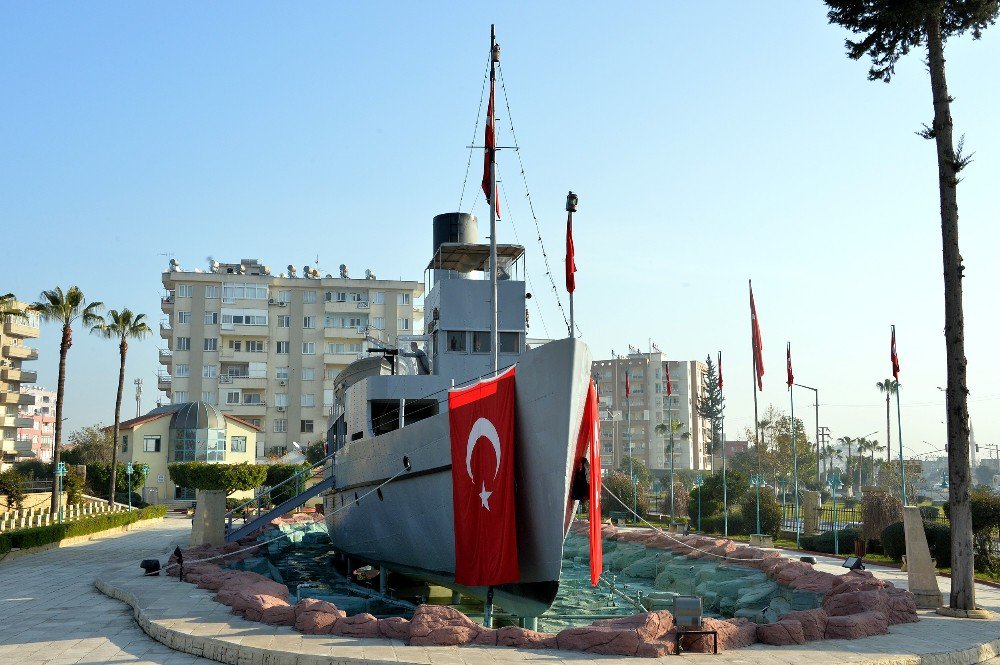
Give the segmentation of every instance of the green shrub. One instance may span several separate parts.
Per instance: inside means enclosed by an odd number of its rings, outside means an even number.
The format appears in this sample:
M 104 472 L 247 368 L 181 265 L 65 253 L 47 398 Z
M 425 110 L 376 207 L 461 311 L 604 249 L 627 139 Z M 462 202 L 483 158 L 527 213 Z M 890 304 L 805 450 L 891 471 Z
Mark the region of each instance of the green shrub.
M 7 507 L 19 510 L 23 508 L 23 502 L 26 497 L 24 488 L 26 479 L 22 474 L 12 469 L 9 469 L 0 473 L 0 494 L 5 495 Z
M 924 522 L 923 525 L 931 556 L 936 560 L 938 567 L 943 568 L 951 567 L 951 549 L 950 528 L 942 524 L 931 522 Z M 897 522 L 886 527 L 880 537 L 883 553 L 896 561 L 901 561 L 903 556 L 906 552 L 903 522 Z
M 883 553 L 895 561 L 901 561 L 906 552 L 904 524 L 900 521 L 891 524 L 885 528 L 880 536 L 880 541 L 883 549 Z
M 760 493 L 760 533 L 777 537 L 781 528 L 782 518 L 780 505 L 772 492 L 762 489 Z M 741 498 L 740 506 L 741 512 L 744 517 L 741 521 L 739 533 L 746 535 L 757 533 L 757 491 L 750 491 Z M 730 528 L 730 533 L 734 533 L 732 522 Z
M 134 508 L 143 508 L 150 505 L 143 500 L 140 494 L 133 492 L 131 494 L 131 506 Z M 128 492 L 117 492 L 114 501 L 119 504 L 128 505 L 129 503 L 129 496 Z
M 981 486 L 972 490 L 970 495 L 975 567 L 977 571 L 995 571 L 1000 570 L 1000 556 L 998 552 L 997 538 L 1000 533 L 1000 495 L 987 487 Z M 951 519 L 950 510 L 950 502 L 943 505 L 946 517 Z
M 721 535 L 725 533 L 725 517 L 721 512 L 710 516 L 702 515 L 702 531 L 706 533 L 717 534 Z M 743 520 L 741 510 L 738 506 L 736 507 L 730 506 L 728 520 L 729 534 L 738 534 L 743 533 Z M 755 530 L 755 523 L 750 529 Z
M 815 552 L 824 553 L 834 553 L 834 533 L 831 531 L 817 535 L 805 536 L 801 536 L 801 544 L 804 549 Z M 840 554 L 853 553 L 856 541 L 860 538 L 860 533 L 858 529 L 841 529 L 837 533 Z
M 87 476 L 86 483 L 92 495 L 107 498 L 110 481 L 111 465 L 103 463 L 93 463 L 86 465 Z M 125 463 L 118 463 L 115 482 L 116 494 L 128 491 L 128 476 L 126 472 L 127 467 Z M 147 474 L 143 473 L 141 465 L 135 465 L 133 468 L 132 481 L 131 485 L 133 490 L 140 488 L 144 485 Z
M 169 463 L 168 468 L 171 480 L 178 486 L 191 489 L 212 490 L 221 490 L 229 494 L 238 491 L 245 491 L 257 488 L 264 484 L 267 477 L 268 466 L 248 463 L 234 464 L 212 464 L 204 462 Z
M 267 466 L 267 474 L 264 484 L 270 487 L 274 487 L 294 476 L 296 473 L 300 473 L 309 468 L 307 464 L 273 464 Z M 270 500 L 273 504 L 277 505 L 287 500 L 305 488 L 305 478 L 301 477 L 298 483 L 291 481 L 277 489 L 270 492 Z
M 52 479 L 52 464 L 43 462 L 39 460 L 25 460 L 14 464 L 14 469 L 19 473 L 29 480 L 35 480 L 42 481 Z
M 75 505 L 81 503 L 85 487 L 85 480 L 83 475 L 74 470 L 69 470 L 63 480 L 63 487 L 67 494 L 67 505 Z
M 153 506 L 130 512 L 107 513 L 75 521 L 2 533 L 0 537 L 0 555 L 14 548 L 24 549 L 58 542 L 66 538 L 88 535 L 114 528 L 128 525 L 142 520 L 163 517 L 167 511 L 166 505 Z
M 935 506 L 931 505 L 920 506 L 919 511 L 923 519 L 928 520 L 938 519 L 941 514 L 939 508 Z
M 602 482 L 601 508 L 605 518 L 613 513 L 624 512 L 632 519 L 631 511 L 633 499 L 633 494 L 635 494 L 636 511 L 643 516 L 647 514 L 649 506 L 649 500 L 645 485 L 639 483 L 637 493 L 627 473 L 616 470 L 608 473 Z M 611 496 L 611 492 L 615 495 L 617 499 Z M 623 506 L 623 501 L 627 507 Z

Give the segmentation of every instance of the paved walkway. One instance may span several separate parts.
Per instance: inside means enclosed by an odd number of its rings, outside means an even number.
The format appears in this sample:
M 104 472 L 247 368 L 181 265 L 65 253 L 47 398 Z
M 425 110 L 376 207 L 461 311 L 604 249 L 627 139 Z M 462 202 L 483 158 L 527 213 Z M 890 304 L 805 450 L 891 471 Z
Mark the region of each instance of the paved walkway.
M 113 536 L 0 562 L 0 661 L 3 665 L 122 664 L 156 664 L 171 665 L 208 664 L 212 661 L 175 651 L 147 636 L 137 625 L 131 608 L 100 593 L 93 585 L 97 573 L 118 561 L 138 562 L 142 558 L 161 556 L 173 541 L 186 537 L 190 530 L 190 520 L 169 518 L 159 522 L 146 524 L 125 534 Z

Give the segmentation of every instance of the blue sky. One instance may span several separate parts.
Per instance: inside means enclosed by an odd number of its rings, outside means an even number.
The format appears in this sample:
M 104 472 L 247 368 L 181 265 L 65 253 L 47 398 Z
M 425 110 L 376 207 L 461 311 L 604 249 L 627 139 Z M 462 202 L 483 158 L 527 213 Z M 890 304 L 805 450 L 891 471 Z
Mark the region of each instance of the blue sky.
M 0 7 L 0 220 L 33 238 L 5 254 L 0 289 L 33 300 L 42 289 L 73 284 L 112 307 L 129 306 L 159 320 L 160 273 L 171 253 L 187 268 L 203 267 L 208 255 L 224 261 L 256 256 L 272 266 L 319 261 L 324 273 L 343 263 L 387 277 L 419 278 L 429 256 L 431 217 L 458 207 L 479 100 L 491 22 L 497 23 L 506 86 L 530 191 L 557 284 L 561 284 L 565 193 L 571 188 L 581 196 L 576 222 L 578 323 L 597 358 L 652 339 L 673 358 L 702 358 L 721 349 L 725 357 L 730 436 L 752 423 L 747 278 L 753 278 L 765 345 L 765 388 L 761 401 L 785 408 L 784 344 L 791 340 L 797 379 L 820 388 L 821 420 L 836 436 L 884 435 L 884 403 L 874 384 L 888 375 L 889 324 L 897 324 L 903 388 L 903 432 L 908 454 L 943 448 L 945 374 L 940 239 L 934 146 L 913 135 L 931 117 L 930 90 L 921 52 L 904 58 L 891 85 L 866 81 L 867 64 L 844 57 L 844 32 L 827 24 L 823 3 L 790 0 L 770 3 L 512 3 L 508 8 L 481 4 L 355 3 L 6 3 Z M 992 121 L 1000 98 L 991 76 L 1000 57 L 1000 27 L 980 40 L 956 39 L 946 49 L 956 129 L 977 154 L 959 191 L 971 412 L 980 445 L 998 440 L 1000 424 L 992 415 L 1000 400 L 994 348 L 996 261 L 1000 137 Z M 69 359 L 66 412 L 71 428 L 112 419 L 117 366 L 116 347 L 79 331 Z M 506 199 L 499 240 L 526 243 L 535 301 L 531 334 L 559 336 L 564 329 L 544 269 L 515 154 L 508 150 L 499 163 Z M 145 378 L 147 407 L 154 403 L 157 338 L 131 347 L 127 379 Z M 55 386 L 58 333 L 48 326 L 38 342 L 40 385 Z M 486 216 L 475 155 L 462 209 Z M 498 142 L 510 145 L 510 116 L 501 105 Z M 797 402 L 812 431 L 811 393 L 800 392 Z

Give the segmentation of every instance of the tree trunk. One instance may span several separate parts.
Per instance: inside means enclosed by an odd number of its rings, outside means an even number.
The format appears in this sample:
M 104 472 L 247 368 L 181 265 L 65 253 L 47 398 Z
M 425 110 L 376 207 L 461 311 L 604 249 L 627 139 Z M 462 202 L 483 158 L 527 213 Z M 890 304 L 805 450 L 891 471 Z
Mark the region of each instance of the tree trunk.
M 69 323 L 64 323 L 60 348 L 60 355 L 58 371 L 57 393 L 53 450 L 53 487 L 50 508 L 51 515 L 57 515 L 59 500 L 59 482 L 55 475 L 60 461 L 60 451 L 63 417 L 63 403 L 65 383 L 66 359 L 69 350 L 72 345 L 72 331 Z
M 887 463 L 891 463 L 891 454 L 892 446 L 891 431 L 890 408 L 890 393 L 887 389 L 886 394 L 886 416 L 887 436 L 886 440 L 887 442 L 886 446 L 887 452 Z
M 953 143 L 953 124 L 950 112 L 950 99 L 947 87 L 940 10 L 927 19 L 928 59 L 934 108 L 933 131 L 937 150 L 942 231 L 947 377 L 947 412 L 949 496 L 951 525 L 952 580 L 950 596 L 950 608 L 966 610 L 975 608 L 973 539 L 970 496 L 971 480 L 966 370 L 967 364 L 964 346 L 964 321 L 962 297 L 963 264 L 959 250 L 957 193 L 958 171 Z
M 114 417 L 113 432 L 113 442 L 111 464 L 110 483 L 108 505 L 113 508 L 115 495 L 117 478 L 116 479 L 119 439 L 120 417 L 120 411 L 123 393 L 123 389 L 125 378 L 125 368 L 127 349 L 127 342 L 123 336 L 120 345 L 120 368 L 116 401 Z

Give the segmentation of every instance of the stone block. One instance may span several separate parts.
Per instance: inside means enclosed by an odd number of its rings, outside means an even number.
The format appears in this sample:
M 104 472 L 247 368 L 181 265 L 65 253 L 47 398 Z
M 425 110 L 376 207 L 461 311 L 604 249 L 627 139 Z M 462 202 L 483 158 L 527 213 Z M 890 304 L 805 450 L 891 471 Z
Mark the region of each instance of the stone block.
M 785 645 L 800 644 L 804 644 L 806 641 L 802 624 L 798 621 L 794 620 L 781 620 L 773 623 L 756 626 L 756 632 L 757 640 L 762 643 L 781 646 Z
M 855 639 L 888 633 L 888 618 L 882 612 L 861 612 L 863 613 L 829 617 L 826 632 L 826 639 Z
M 789 612 L 781 616 L 782 621 L 786 620 L 799 622 L 802 627 L 804 639 L 807 641 L 812 641 L 824 639 L 828 621 L 828 614 L 822 609 L 810 609 L 812 610 L 796 611 Z

